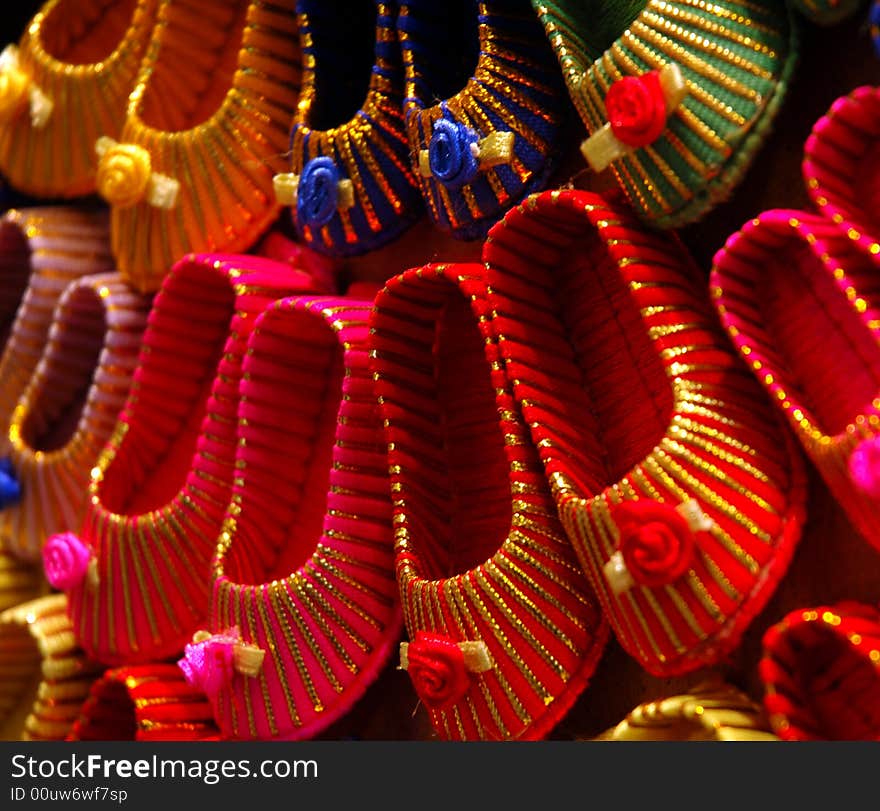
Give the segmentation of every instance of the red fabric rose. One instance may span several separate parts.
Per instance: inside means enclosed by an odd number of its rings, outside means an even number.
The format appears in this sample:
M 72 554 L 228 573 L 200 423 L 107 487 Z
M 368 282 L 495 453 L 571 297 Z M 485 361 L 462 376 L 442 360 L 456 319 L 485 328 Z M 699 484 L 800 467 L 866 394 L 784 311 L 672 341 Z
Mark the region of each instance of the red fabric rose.
M 613 83 L 608 90 L 605 100 L 606 113 L 613 133 L 622 142 L 632 147 L 641 147 L 651 143 L 661 136 L 666 126 L 667 114 L 666 103 L 660 82 L 659 72 L 652 71 L 637 77 L 625 77 Z
M 443 709 L 459 700 L 469 690 L 470 678 L 466 666 L 463 652 L 457 643 L 445 636 L 419 631 L 408 647 L 407 654 L 408 661 L 407 669 L 417 694 L 424 704 L 431 710 Z
M 614 507 L 612 516 L 619 529 L 618 546 L 626 566 L 634 581 L 642 586 L 655 587 L 665 585 L 675 580 L 687 571 L 693 561 L 695 537 L 687 521 L 673 506 L 651 500 L 625 502 Z

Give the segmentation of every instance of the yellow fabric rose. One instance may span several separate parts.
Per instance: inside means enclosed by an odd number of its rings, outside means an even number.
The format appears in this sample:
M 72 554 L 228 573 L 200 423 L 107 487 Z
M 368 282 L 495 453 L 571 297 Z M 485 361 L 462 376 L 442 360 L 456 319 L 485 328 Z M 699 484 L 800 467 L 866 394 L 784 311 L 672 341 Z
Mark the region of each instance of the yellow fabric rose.
M 150 155 L 145 149 L 134 144 L 114 144 L 99 159 L 97 178 L 97 191 L 109 203 L 120 208 L 128 207 L 137 203 L 144 197 L 152 172 Z

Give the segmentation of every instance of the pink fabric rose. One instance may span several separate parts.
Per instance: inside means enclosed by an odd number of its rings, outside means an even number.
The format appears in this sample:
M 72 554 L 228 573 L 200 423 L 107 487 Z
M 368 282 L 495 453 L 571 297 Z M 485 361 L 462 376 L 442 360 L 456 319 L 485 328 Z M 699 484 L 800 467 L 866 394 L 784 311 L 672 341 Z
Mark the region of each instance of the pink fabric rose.
M 632 147 L 640 147 L 648 145 L 660 137 L 666 127 L 667 111 L 658 71 L 651 71 L 638 77 L 632 76 L 625 77 L 613 83 L 606 94 L 605 103 L 607 117 L 613 133 L 620 141 Z
M 85 576 L 91 557 L 91 553 L 88 547 L 71 531 L 58 534 L 52 535 L 47 541 L 43 548 L 42 553 L 44 568 L 47 580 L 52 587 L 62 591 L 68 591 L 78 585 Z
M 185 646 L 183 658 L 178 661 L 178 665 L 182 671 L 187 682 L 192 686 L 202 691 L 210 698 L 215 696 L 223 686 L 231 681 L 234 670 L 234 647 L 240 640 L 240 631 L 236 626 L 220 634 L 210 634 L 203 632 L 196 634 L 193 642 Z
M 626 501 L 612 508 L 612 517 L 619 530 L 618 546 L 627 569 L 635 582 L 643 586 L 656 587 L 671 583 L 685 573 L 692 564 L 695 541 L 694 533 L 687 521 L 673 506 L 652 500 Z
M 443 709 L 455 703 L 468 691 L 470 684 L 470 676 L 467 670 L 463 651 L 458 644 L 446 636 L 419 631 L 408 647 L 407 655 L 408 659 L 407 669 L 417 694 L 428 709 L 435 710 Z

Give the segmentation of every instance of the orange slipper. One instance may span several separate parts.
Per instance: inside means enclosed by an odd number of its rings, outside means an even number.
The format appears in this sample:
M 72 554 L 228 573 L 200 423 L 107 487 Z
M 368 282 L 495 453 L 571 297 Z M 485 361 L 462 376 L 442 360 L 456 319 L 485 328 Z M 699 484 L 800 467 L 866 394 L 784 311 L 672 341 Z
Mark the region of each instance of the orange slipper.
M 119 271 L 133 287 L 143 292 L 155 291 L 172 265 L 188 252 L 238 253 L 248 250 L 281 213 L 273 189 L 273 176 L 283 171 L 291 121 L 299 97 L 300 59 L 293 0 L 278 0 L 273 4 L 252 0 L 161 0 L 152 37 L 131 97 L 121 134 L 106 130 L 93 145 L 98 155 L 97 191 L 112 207 L 112 244 Z
M 47 0 L 30 22 L 17 45 L 8 45 L 0 56 L 0 173 L 15 190 L 34 196 L 48 198 L 81 196 L 94 192 L 97 161 L 94 145 L 99 136 L 118 137 L 123 125 L 127 103 L 154 25 L 158 0 Z

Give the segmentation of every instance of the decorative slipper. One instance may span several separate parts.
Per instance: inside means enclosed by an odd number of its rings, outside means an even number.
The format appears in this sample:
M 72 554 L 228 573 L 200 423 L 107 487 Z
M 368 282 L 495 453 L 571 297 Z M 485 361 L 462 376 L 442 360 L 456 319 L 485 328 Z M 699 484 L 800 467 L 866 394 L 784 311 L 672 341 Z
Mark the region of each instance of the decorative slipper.
M 880 254 L 880 217 L 876 214 L 877 182 L 880 162 L 880 88 L 862 85 L 834 102 L 827 113 L 816 122 L 805 144 L 803 171 L 809 195 L 822 214 L 837 225 L 844 234 L 862 249 L 875 256 Z
M 143 663 L 178 654 L 207 615 L 210 600 L 209 585 L 210 563 L 232 487 L 235 446 L 235 423 L 242 356 L 256 317 L 272 300 L 303 288 L 309 279 L 285 265 L 256 257 L 204 254 L 186 256 L 173 267 L 154 300 L 130 392 L 113 433 L 90 473 L 89 501 L 79 534 L 65 533 L 51 537 L 42 550 L 49 584 L 70 594 L 70 614 L 82 646 L 98 660 L 110 665 Z
M 770 724 L 762 707 L 739 690 L 717 678 L 697 685 L 686 693 L 640 704 L 617 725 L 593 739 L 597 741 L 776 741 L 780 740 L 770 730 Z
M 676 227 L 697 220 L 729 195 L 745 173 L 774 123 L 797 58 L 796 27 L 786 4 L 772 0 L 719 0 L 710 4 L 700 0 L 637 0 L 596 8 L 596 4 L 559 0 L 533 3 L 556 52 L 571 97 L 590 135 L 581 146 L 588 165 L 597 173 L 609 166 L 639 217 L 659 227 Z
M 41 548 L 49 535 L 80 525 L 88 497 L 89 473 L 112 433 L 130 387 L 152 298 L 132 291 L 116 273 L 83 276 L 70 283 L 56 306 L 44 353 L 10 420 L 9 435 L 11 446 L 9 456 L 0 459 L 0 474 L 5 470 L 9 483 L 0 475 L 0 493 L 6 493 L 0 516 L 0 541 L 4 549 L 27 561 L 39 561 Z M 13 482 L 16 492 L 13 500 L 10 488 Z
M 8 450 L 8 426 L 14 410 L 44 352 L 56 306 L 62 294 L 71 282 L 85 275 L 112 272 L 115 268 L 109 241 L 109 222 L 106 212 L 93 212 L 68 206 L 54 206 L 7 211 L 0 219 L 0 309 L 2 313 L 3 349 L 0 358 L 0 449 Z
M 53 594 L 24 603 L 0 613 L 0 719 L 20 709 L 23 701 L 30 701 L 30 712 L 25 719 L 19 740 L 64 740 L 78 716 L 92 683 L 103 670 L 102 666 L 88 658 L 78 645 L 66 611 L 65 595 Z M 33 681 L 38 685 L 32 700 L 27 691 Z
M 340 256 L 365 253 L 391 241 L 423 214 L 420 191 L 409 161 L 409 149 L 403 119 L 403 68 L 395 28 L 394 3 L 359 4 L 359 9 L 341 1 L 299 0 L 297 14 L 304 65 L 301 91 L 290 139 L 291 170 L 274 178 L 278 201 L 291 207 L 296 230 L 306 244 L 329 255 Z M 364 35 L 372 29 L 374 37 Z
M 746 627 L 766 603 L 790 562 L 805 515 L 805 471 L 796 444 L 762 389 L 755 383 L 716 321 L 702 274 L 674 236 L 646 229 L 624 206 L 614 206 L 594 193 L 570 191 L 538 194 L 513 210 L 490 233 L 484 253 L 493 313 L 492 328 L 552 489 L 564 525 L 622 647 L 654 676 L 680 675 L 717 662 L 736 647 Z
M 419 700 L 428 712 L 436 734 L 443 739 L 486 740 L 538 739 L 546 737 L 586 687 L 608 639 L 608 628 L 563 530 L 522 417 L 512 397 L 487 320 L 490 313 L 480 264 L 427 265 L 391 279 L 377 298 L 370 323 L 374 376 L 386 427 L 394 504 L 396 567 L 408 637 L 400 651 L 400 668 L 407 670 Z
M 367 355 L 367 320 L 371 302 L 343 298 L 297 297 L 278 301 L 259 317 L 248 345 L 241 388 L 235 484 L 214 560 L 214 580 L 210 629 L 195 634 L 179 664 L 190 683 L 203 689 L 213 704 L 217 721 L 225 737 L 237 739 L 311 739 L 344 714 L 373 682 L 399 641 L 401 620 L 393 557 L 391 506 L 386 453 Z
M 17 45 L 8 45 L 0 54 L 0 172 L 16 190 L 38 197 L 48 198 L 81 196 L 94 192 L 97 162 L 93 144 L 100 135 L 117 138 L 122 128 L 128 98 L 133 86 L 154 24 L 158 0 L 47 0 L 31 21 Z
M 779 741 L 778 737 L 771 733 L 769 722 L 761 706 L 737 689 L 716 679 L 698 685 L 686 693 L 644 703 L 635 708 L 617 725 L 594 739 L 598 741 Z
M 130 101 L 121 135 L 108 130 L 92 145 L 98 154 L 97 191 L 112 206 L 112 244 L 121 274 L 142 293 L 157 290 L 166 271 L 187 252 L 238 252 L 248 250 L 281 212 L 273 191 L 272 177 L 283 170 L 291 121 L 298 98 L 300 63 L 294 0 L 217 2 L 213 0 L 160 0 L 157 22 Z
M 411 158 L 431 220 L 441 229 L 460 239 L 478 239 L 506 210 L 531 192 L 543 187 L 557 159 L 568 102 L 553 53 L 541 34 L 541 27 L 527 0 L 492 0 L 479 4 L 470 0 L 450 4 L 424 0 L 399 2 L 398 33 L 403 51 L 406 80 L 404 108 Z
M 189 685 L 176 665 L 160 663 L 110 669 L 94 682 L 77 718 L 65 740 L 72 741 L 108 741 L 113 740 L 168 741 L 219 740 L 219 733 L 213 720 L 210 706 L 202 692 Z
M 729 238 L 715 257 L 710 281 L 716 307 L 736 347 L 781 412 L 854 526 L 866 539 L 880 550 L 880 355 L 880 294 L 877 287 L 878 268 L 871 256 L 860 251 L 831 220 L 799 211 L 774 210 L 762 213 Z
M 774 730 L 782 740 L 880 740 L 880 613 L 875 607 L 846 600 L 833 605 L 794 610 L 767 631 L 763 638 L 763 655 L 759 665 L 759 674 L 765 688 L 764 703 Z

